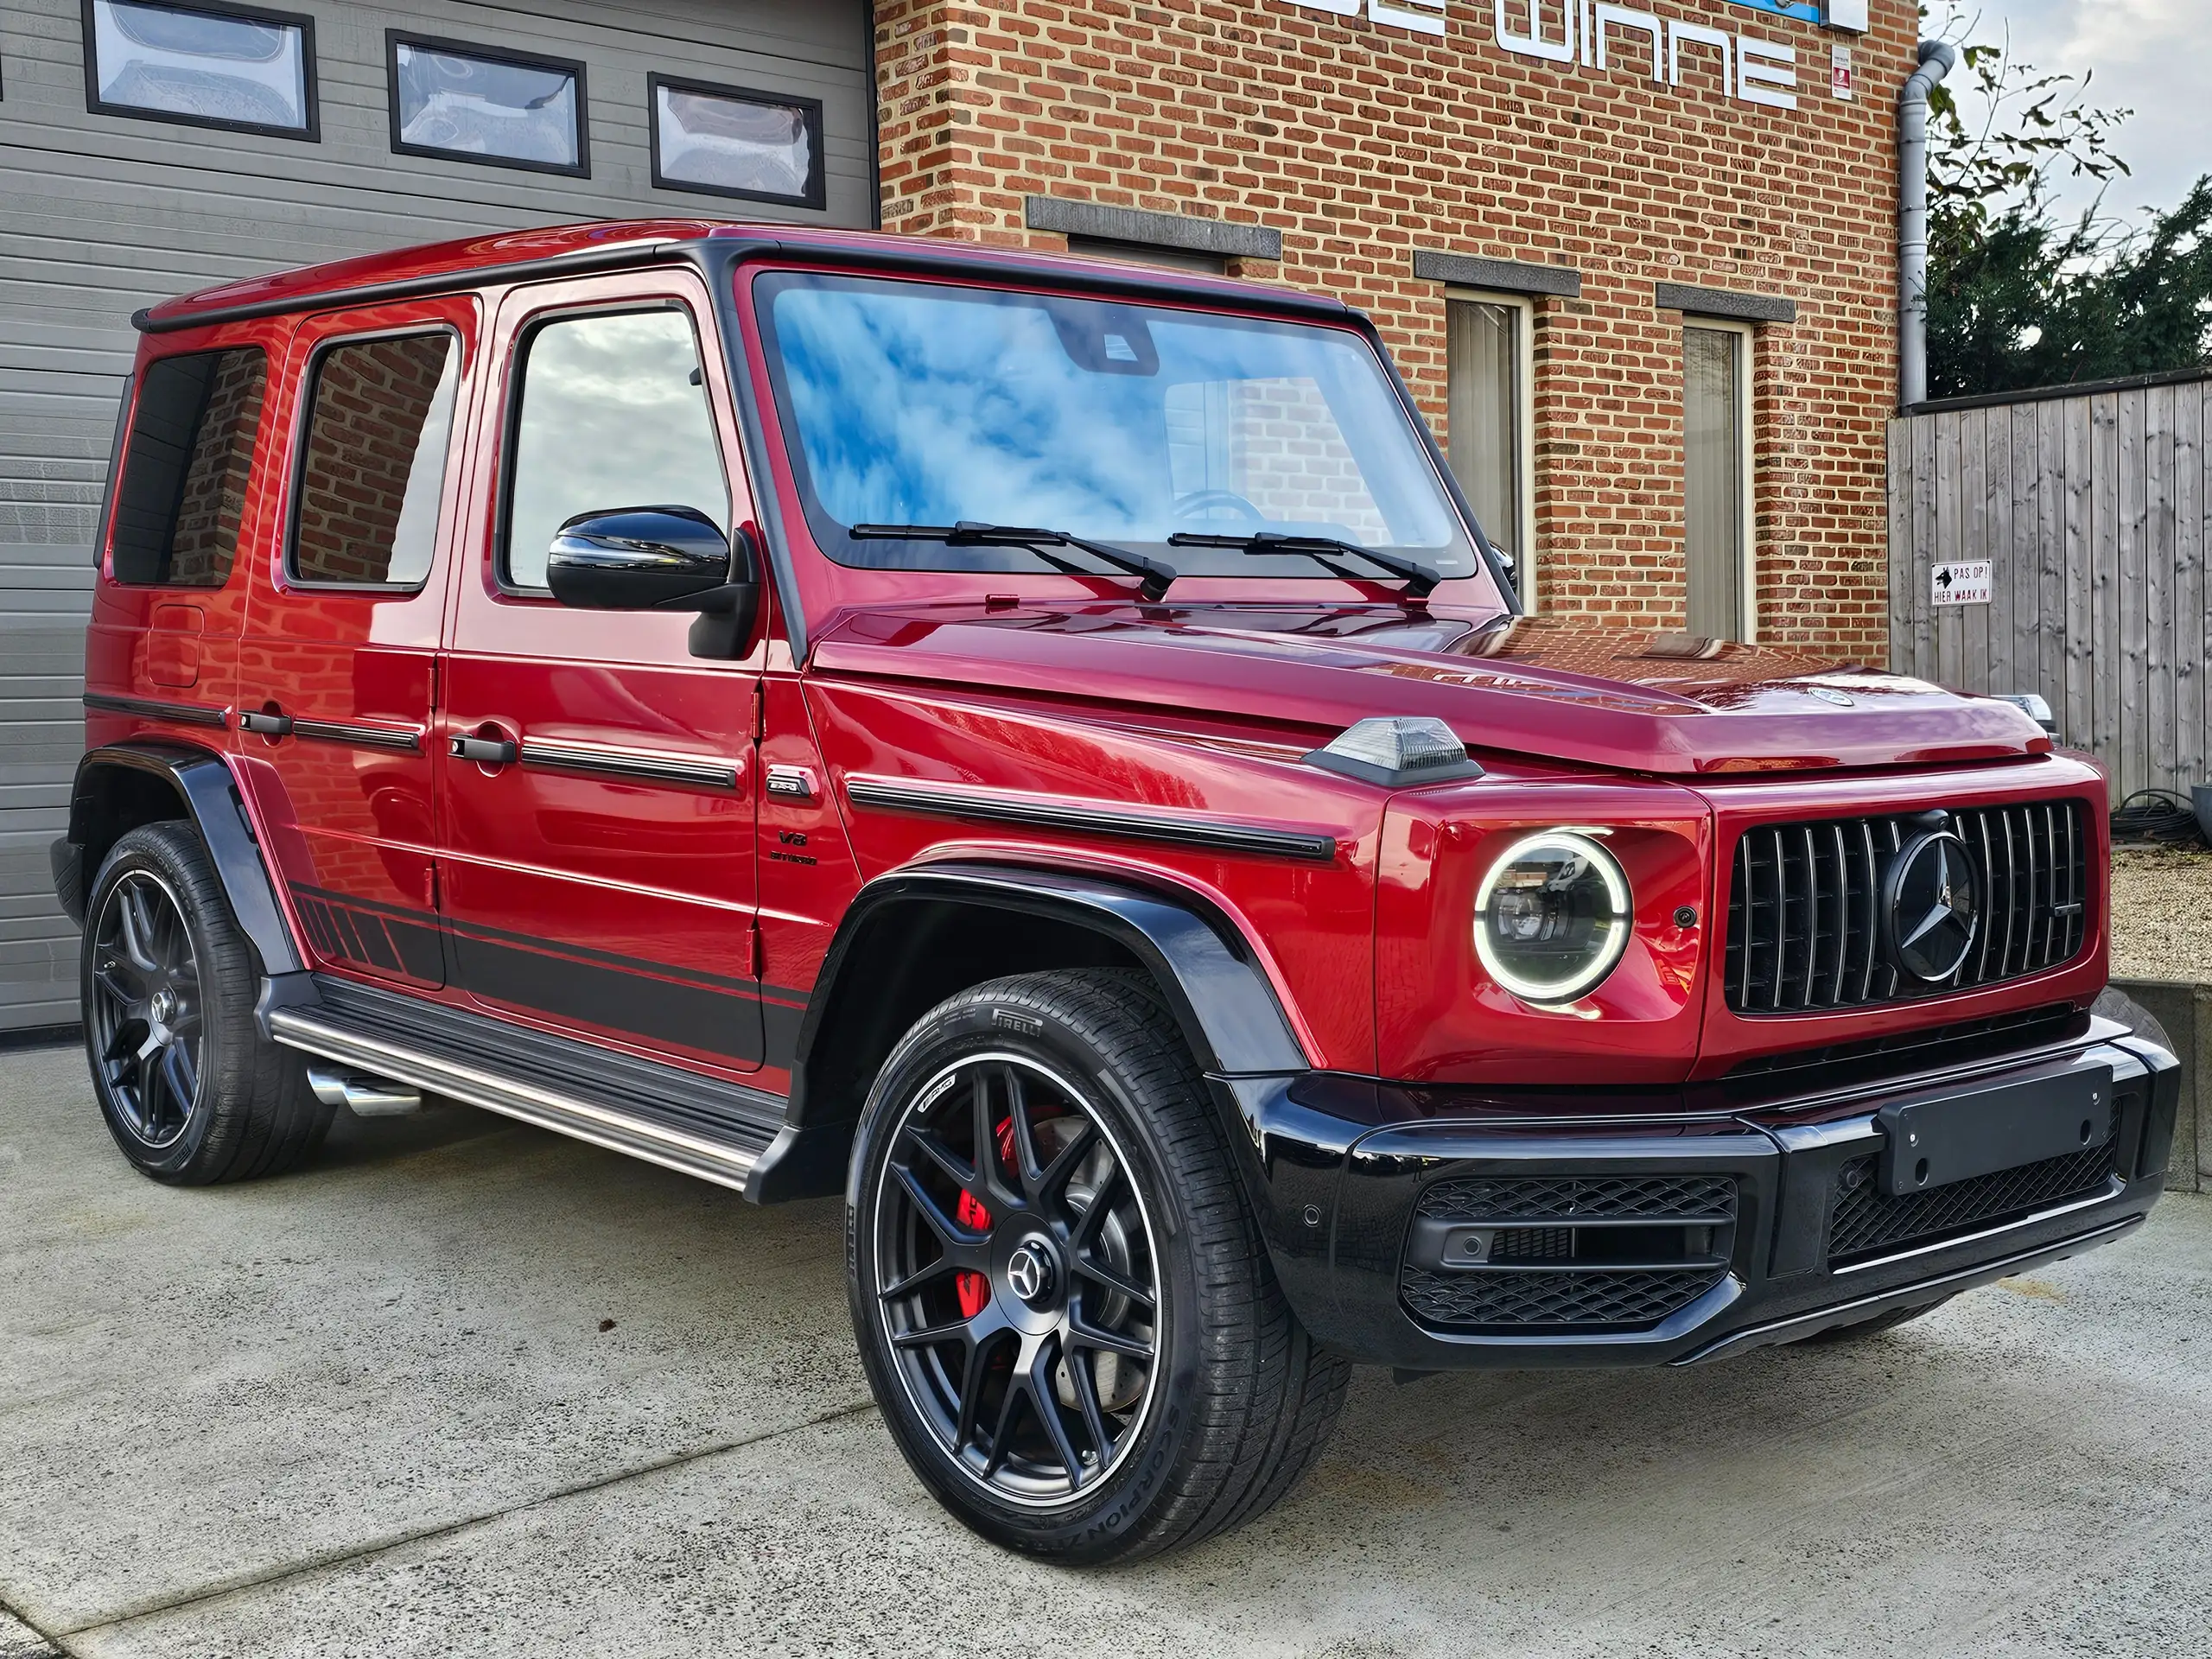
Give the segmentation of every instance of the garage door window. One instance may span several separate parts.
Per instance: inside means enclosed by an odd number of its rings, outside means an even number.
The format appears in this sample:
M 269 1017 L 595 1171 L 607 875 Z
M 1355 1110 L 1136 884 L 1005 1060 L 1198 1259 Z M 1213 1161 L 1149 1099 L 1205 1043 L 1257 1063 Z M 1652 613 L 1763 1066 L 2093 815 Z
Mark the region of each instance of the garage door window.
M 227 582 L 238 538 L 265 385 L 266 359 L 259 347 L 246 347 L 162 359 L 147 368 L 135 408 L 113 513 L 111 569 L 115 581 L 129 584 L 214 588 Z
M 589 175 L 583 64 L 579 62 L 498 51 L 456 41 L 403 35 L 394 30 L 387 34 L 392 145 L 397 152 L 453 158 L 578 176 Z
M 822 208 L 825 202 L 823 166 L 823 106 L 819 101 L 652 75 L 650 79 L 652 178 L 655 187 Z
M 339 344 L 318 358 L 297 489 L 290 575 L 302 583 L 417 588 L 432 564 L 458 373 L 459 345 L 453 335 L 443 332 Z
M 219 3 L 188 6 L 132 3 L 126 0 L 92 0 L 86 9 L 86 68 L 88 108 L 95 112 L 143 116 L 215 127 L 316 137 L 313 22 L 306 16 Z

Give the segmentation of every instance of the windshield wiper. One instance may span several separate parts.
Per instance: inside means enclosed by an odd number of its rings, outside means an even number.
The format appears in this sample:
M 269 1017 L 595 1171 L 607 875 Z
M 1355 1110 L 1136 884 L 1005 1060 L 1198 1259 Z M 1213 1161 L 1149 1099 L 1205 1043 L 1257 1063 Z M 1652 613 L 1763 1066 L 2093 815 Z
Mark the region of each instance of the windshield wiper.
M 1140 594 L 1149 602 L 1160 600 L 1180 572 L 1172 564 L 1122 548 L 1052 529 L 1003 525 L 963 520 L 951 526 L 865 524 L 850 526 L 848 532 L 853 539 L 906 539 L 942 541 L 949 546 L 1011 547 L 1032 551 L 1068 574 L 1091 575 L 1071 561 L 1055 557 L 1044 550 L 1055 547 L 1074 548 L 1141 580 Z
M 1333 537 L 1261 531 L 1240 534 L 1173 533 L 1167 538 L 1170 546 L 1237 549 L 1249 556 L 1291 555 L 1309 557 L 1341 576 L 1347 574 L 1329 556 L 1332 554 L 1356 556 L 1404 581 L 1408 598 L 1425 598 L 1442 580 L 1435 570 L 1412 560 Z

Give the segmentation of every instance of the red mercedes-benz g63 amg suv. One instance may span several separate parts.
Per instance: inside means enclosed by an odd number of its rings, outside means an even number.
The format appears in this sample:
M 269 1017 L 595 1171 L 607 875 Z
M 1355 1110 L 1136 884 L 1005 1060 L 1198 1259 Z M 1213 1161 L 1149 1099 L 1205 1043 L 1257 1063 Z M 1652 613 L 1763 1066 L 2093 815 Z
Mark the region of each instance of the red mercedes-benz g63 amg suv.
M 658 220 L 508 235 L 252 279 L 154 308 L 124 403 L 87 648 L 90 732 L 55 885 L 84 930 L 82 1011 L 99 1103 L 123 1152 L 154 1179 L 192 1184 L 274 1173 L 311 1154 L 335 1109 L 404 1110 L 429 1090 L 724 1184 L 760 1202 L 844 1193 L 854 1327 L 882 1414 L 921 1480 L 985 1535 L 1064 1560 L 1099 1560 L 1189 1541 L 1262 1510 L 1313 1460 L 1342 1405 L 1350 1359 L 1408 1368 L 1683 1363 L 1906 1318 L 1967 1287 L 2122 1236 L 2156 1198 L 2177 1107 L 2172 1057 L 2090 1011 L 2107 974 L 2106 784 L 2016 707 L 1893 677 L 1666 639 L 1592 638 L 1517 615 L 1513 590 L 1365 318 L 1306 293 L 1053 257 L 855 233 Z

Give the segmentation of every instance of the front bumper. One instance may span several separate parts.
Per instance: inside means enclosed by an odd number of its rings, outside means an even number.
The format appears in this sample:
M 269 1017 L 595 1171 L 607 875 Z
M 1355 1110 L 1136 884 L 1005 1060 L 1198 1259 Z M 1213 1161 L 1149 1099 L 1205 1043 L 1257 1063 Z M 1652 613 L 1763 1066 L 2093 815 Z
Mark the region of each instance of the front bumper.
M 1918 1305 L 2113 1241 L 2140 1224 L 2161 1192 L 2178 1098 L 2178 1062 L 2159 1047 L 2100 1020 L 2067 1043 L 1981 1061 L 1968 1072 L 1921 1073 L 1843 1092 L 1781 1099 L 1722 1111 L 1655 1110 L 1653 1102 L 1549 1096 L 1541 1104 L 1338 1077 L 1217 1079 L 1251 1131 L 1253 1183 L 1280 1281 L 1311 1332 L 1352 1357 L 1414 1370 L 1694 1363 Z M 1885 1145 L 1882 1108 L 1929 1099 L 1969 1083 L 1978 1088 L 2110 1071 L 2110 1133 L 2096 1147 L 1897 1198 L 1874 1179 Z

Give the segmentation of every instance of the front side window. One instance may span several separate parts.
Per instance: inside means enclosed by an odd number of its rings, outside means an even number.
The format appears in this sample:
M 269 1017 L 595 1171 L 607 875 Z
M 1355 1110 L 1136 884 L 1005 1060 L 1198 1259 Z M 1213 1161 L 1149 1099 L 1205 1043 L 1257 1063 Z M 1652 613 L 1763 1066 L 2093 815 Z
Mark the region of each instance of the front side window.
M 1687 626 L 1691 634 L 1715 639 L 1747 640 L 1753 637 L 1748 594 L 1751 548 L 1748 361 L 1751 338 L 1747 329 L 1694 324 L 1684 330 L 1686 559 L 1688 588 Z
M 533 590 L 545 588 L 548 549 L 563 524 L 576 515 L 652 505 L 690 507 L 728 528 L 729 491 L 701 377 L 699 355 L 690 318 L 678 308 L 563 317 L 537 326 L 524 341 L 512 411 L 503 575 L 508 586 Z
M 583 66 L 579 62 L 504 53 L 458 42 L 407 36 L 394 31 L 387 34 L 393 149 L 403 153 L 438 156 L 581 176 L 588 175 L 588 143 L 582 120 L 586 102 Z
M 314 137 L 316 125 L 312 21 L 302 16 L 219 3 L 185 5 L 137 3 L 131 0 L 91 0 L 86 53 L 88 105 L 95 112 L 150 115 L 194 124 Z
M 1530 349 L 1530 312 L 1524 302 L 1450 297 L 1446 302 L 1449 454 L 1452 468 L 1491 544 L 1527 572 L 1531 511 L 1527 406 Z
M 290 575 L 304 583 L 417 588 L 428 576 L 433 560 L 459 369 L 460 343 L 450 333 L 442 332 L 344 343 L 325 349 L 315 361 L 295 512 Z
M 655 75 L 649 77 L 652 171 L 654 186 L 820 208 L 824 204 L 822 105 L 815 99 L 788 98 Z
M 1350 548 L 1365 546 L 1411 560 L 1444 579 L 1477 575 L 1481 568 L 1419 432 L 1366 340 L 1346 329 L 1230 316 L 1163 306 L 796 272 L 767 274 L 757 282 L 772 375 L 815 539 L 832 558 L 852 565 L 943 569 L 1097 569 L 1078 554 L 894 533 L 902 527 L 1029 526 L 1137 550 L 1190 575 L 1376 576 Z M 1265 547 L 1267 537 L 1293 537 L 1334 563 Z
M 134 408 L 112 512 L 111 569 L 115 581 L 127 584 L 218 588 L 228 580 L 239 536 L 266 381 L 266 356 L 257 346 L 160 359 L 147 367 Z

